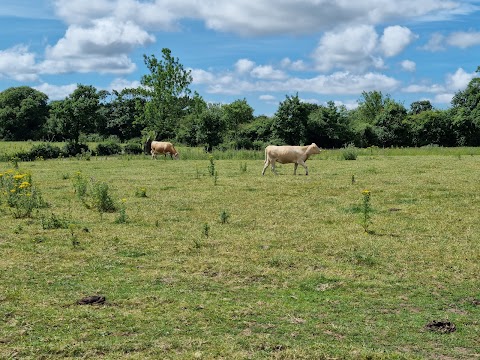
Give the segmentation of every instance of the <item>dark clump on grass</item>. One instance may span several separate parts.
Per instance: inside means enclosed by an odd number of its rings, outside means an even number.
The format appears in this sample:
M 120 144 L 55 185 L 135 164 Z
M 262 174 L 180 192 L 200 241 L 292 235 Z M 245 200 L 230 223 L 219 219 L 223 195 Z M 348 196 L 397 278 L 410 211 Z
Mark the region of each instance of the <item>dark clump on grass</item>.
M 88 296 L 81 299 L 76 302 L 77 305 L 99 305 L 104 304 L 106 300 L 105 296 L 95 295 L 91 295 L 93 296 Z
M 452 322 L 444 320 L 436 321 L 438 320 L 434 320 L 424 326 L 426 330 L 432 331 L 444 334 L 449 333 L 455 332 L 456 330 L 456 326 Z

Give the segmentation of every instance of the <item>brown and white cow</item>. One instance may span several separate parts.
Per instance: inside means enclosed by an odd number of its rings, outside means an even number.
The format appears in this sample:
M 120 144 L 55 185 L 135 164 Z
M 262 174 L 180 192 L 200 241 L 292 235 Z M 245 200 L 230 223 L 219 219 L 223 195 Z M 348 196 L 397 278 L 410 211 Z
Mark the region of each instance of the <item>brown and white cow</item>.
M 308 168 L 305 163 L 305 162 L 311 155 L 315 154 L 319 154 L 321 150 L 314 142 L 310 145 L 306 146 L 280 146 L 270 145 L 265 148 L 265 161 L 264 166 L 262 171 L 262 175 L 264 175 L 266 168 L 271 164 L 271 169 L 274 174 L 278 174 L 275 170 L 275 162 L 278 162 L 282 164 L 290 163 L 294 163 L 294 175 L 296 175 L 296 171 L 299 164 L 304 167 L 307 175 L 308 175 Z
M 179 159 L 179 154 L 172 143 L 170 142 L 154 141 L 148 140 L 145 144 L 145 153 L 147 153 L 149 148 L 152 156 L 152 159 L 156 158 L 157 154 L 162 154 L 166 157 L 167 153 L 173 159 Z

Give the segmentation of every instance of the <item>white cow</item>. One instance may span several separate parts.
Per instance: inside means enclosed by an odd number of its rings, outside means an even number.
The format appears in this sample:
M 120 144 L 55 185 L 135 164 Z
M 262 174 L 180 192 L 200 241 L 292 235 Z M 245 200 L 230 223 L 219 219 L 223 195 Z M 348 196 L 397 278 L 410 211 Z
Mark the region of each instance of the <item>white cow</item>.
M 149 149 L 152 156 L 152 159 L 156 158 L 157 154 L 162 154 L 166 157 L 167 153 L 173 159 L 178 160 L 179 158 L 179 154 L 171 142 L 151 141 L 149 138 L 145 144 L 144 148 L 146 153 L 147 153 Z
M 305 163 L 305 162 L 311 155 L 315 154 L 319 154 L 321 150 L 314 142 L 310 145 L 306 146 L 278 146 L 270 145 L 265 148 L 265 161 L 264 166 L 262 171 L 262 175 L 264 175 L 266 168 L 271 164 L 271 169 L 274 174 L 277 174 L 275 170 L 275 162 L 278 162 L 282 164 L 290 163 L 294 163 L 294 175 L 296 175 L 296 171 L 299 164 L 305 168 L 306 174 L 308 176 L 308 168 Z

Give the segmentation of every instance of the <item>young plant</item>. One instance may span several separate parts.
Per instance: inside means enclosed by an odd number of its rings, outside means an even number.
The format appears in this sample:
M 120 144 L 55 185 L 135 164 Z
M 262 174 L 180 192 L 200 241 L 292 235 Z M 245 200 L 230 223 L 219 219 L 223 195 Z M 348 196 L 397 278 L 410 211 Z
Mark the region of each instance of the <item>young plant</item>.
M 370 202 L 371 198 L 371 192 L 368 190 L 363 190 L 362 193 L 361 215 L 361 224 L 363 228 L 366 233 L 369 233 L 369 227 L 371 223 L 371 219 L 372 209 Z
M 147 196 L 146 192 L 146 188 L 142 188 L 144 187 L 136 189 L 135 194 L 136 197 L 146 198 Z
M 126 209 L 125 202 L 126 204 L 126 199 L 122 199 L 119 211 L 119 215 L 115 221 L 115 223 L 119 224 L 120 223 L 126 223 L 128 219 L 128 215 L 126 213 Z
M 228 212 L 225 210 L 223 210 L 220 214 L 220 221 L 222 224 L 226 224 L 227 223 L 230 216 Z
M 215 165 L 213 156 L 209 156 L 209 164 L 208 169 L 210 176 L 214 177 L 216 172 L 215 169 Z
M 30 217 L 34 209 L 39 208 L 46 207 L 47 205 L 43 199 L 39 190 L 34 187 L 32 183 L 32 178 L 31 174 L 16 172 L 12 170 L 7 170 L 6 172 L 0 175 L 0 203 L 4 202 L 11 208 L 14 218 L 21 218 Z
M 106 212 L 112 212 L 116 211 L 116 207 L 112 198 L 109 193 L 109 189 L 108 184 L 102 182 L 98 182 L 93 184 L 93 189 L 92 193 L 93 199 L 93 204 L 96 209 L 101 213 Z

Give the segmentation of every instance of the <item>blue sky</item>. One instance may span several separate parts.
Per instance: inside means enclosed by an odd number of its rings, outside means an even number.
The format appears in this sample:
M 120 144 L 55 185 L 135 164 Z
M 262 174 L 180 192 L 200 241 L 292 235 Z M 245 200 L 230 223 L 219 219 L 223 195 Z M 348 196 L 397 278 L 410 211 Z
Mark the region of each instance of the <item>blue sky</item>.
M 161 56 L 161 49 L 167 47 L 193 75 L 191 89 L 199 92 L 207 102 L 226 103 L 245 98 L 257 114 L 273 115 L 286 95 L 298 95 L 304 101 L 320 104 L 332 101 L 354 109 L 363 91 L 381 91 L 409 108 L 412 101 L 429 99 L 436 108 L 448 108 L 453 95 L 467 86 L 480 63 L 480 1 L 434 0 L 411 1 L 363 0 L 296 0 L 149 0 L 3 0 L 0 9 L 0 92 L 10 87 L 27 85 L 46 93 L 50 100 L 62 99 L 69 95 L 79 83 L 107 90 L 139 86 L 140 77 L 147 72 L 142 54 Z

